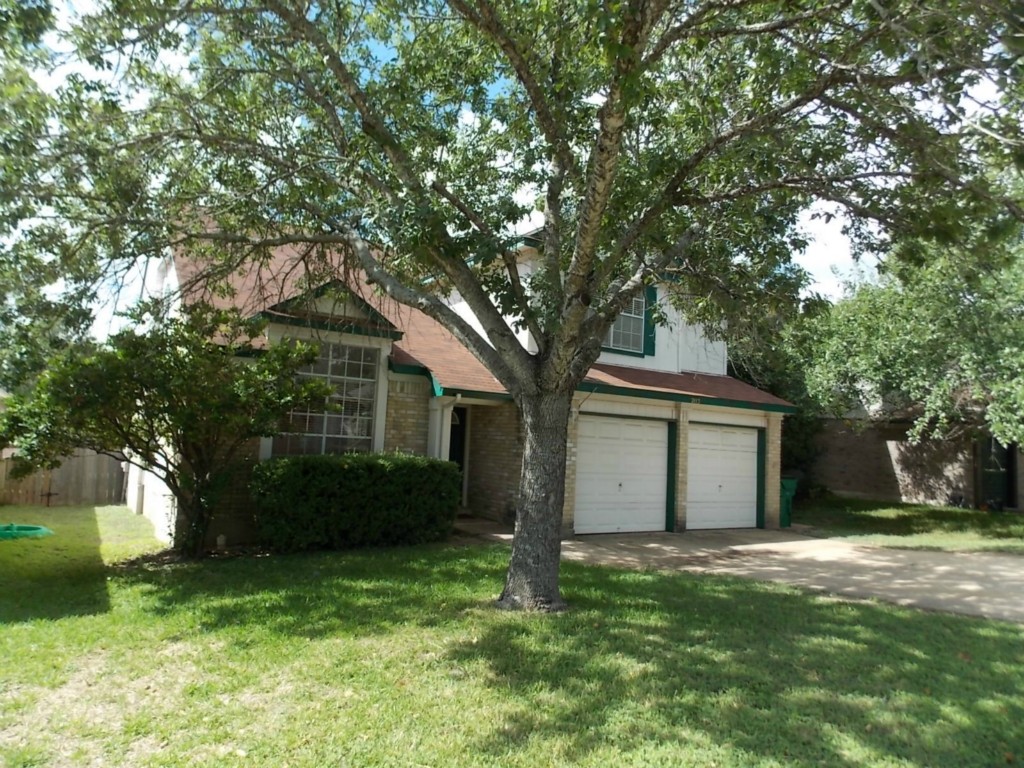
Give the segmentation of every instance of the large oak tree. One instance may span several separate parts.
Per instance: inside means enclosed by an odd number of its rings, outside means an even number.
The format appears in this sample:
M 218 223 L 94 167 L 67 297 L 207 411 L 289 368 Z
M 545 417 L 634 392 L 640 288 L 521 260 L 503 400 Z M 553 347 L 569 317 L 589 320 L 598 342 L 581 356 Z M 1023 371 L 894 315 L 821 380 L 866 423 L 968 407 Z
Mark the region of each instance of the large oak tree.
M 73 33 L 79 55 L 121 79 L 75 77 L 47 107 L 50 120 L 24 126 L 18 162 L 0 184 L 3 220 L 25 248 L 61 263 L 108 265 L 160 252 L 170 244 L 193 249 L 231 269 L 285 243 L 341 255 L 392 299 L 419 308 L 449 329 L 505 385 L 521 412 L 525 447 L 514 541 L 502 606 L 559 608 L 558 567 L 566 440 L 572 393 L 600 353 L 601 341 L 619 311 L 649 283 L 665 279 L 689 317 L 716 329 L 724 318 L 740 324 L 791 284 L 795 215 L 814 199 L 833 201 L 851 214 L 865 237 L 928 236 L 935 224 L 970 218 L 977 209 L 1020 215 L 1020 205 L 983 176 L 979 157 L 1019 150 L 1019 104 L 1009 84 L 1019 73 L 1019 17 L 1004 0 L 548 0 L 531 3 L 495 1 L 111 0 Z M 540 267 L 526 276 L 516 259 L 516 234 L 533 211 L 543 228 Z M 479 319 L 482 334 L 448 308 L 444 295 L 456 290 Z M 533 334 L 535 353 L 520 345 L 508 317 Z

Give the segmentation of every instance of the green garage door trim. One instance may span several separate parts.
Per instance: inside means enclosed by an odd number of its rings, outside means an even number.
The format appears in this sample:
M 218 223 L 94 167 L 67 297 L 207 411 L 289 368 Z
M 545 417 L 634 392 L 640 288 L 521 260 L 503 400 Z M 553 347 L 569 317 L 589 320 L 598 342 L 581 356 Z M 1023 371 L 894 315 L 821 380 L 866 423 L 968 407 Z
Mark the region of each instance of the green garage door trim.
M 677 453 L 678 423 L 674 421 L 668 422 L 667 479 L 666 506 L 666 531 L 671 532 L 675 531 L 677 477 L 678 458 Z
M 754 525 L 759 528 L 764 528 L 765 506 L 766 448 L 766 428 L 749 425 L 695 420 L 691 419 L 687 425 L 695 427 L 706 427 L 733 430 L 747 430 L 756 434 L 756 451 L 753 458 L 754 462 Z M 687 514 L 688 522 L 686 528 L 690 528 L 689 522 L 690 512 L 689 505 L 691 490 L 689 484 L 690 478 L 688 472 L 686 493 L 688 504 Z M 688 447 L 691 438 L 687 435 Z
M 756 526 L 760 529 L 765 529 L 765 510 L 767 462 L 766 428 L 757 428 L 757 467 L 756 512 Z
M 678 422 L 657 417 L 618 414 L 598 412 L 579 413 L 579 418 L 596 417 L 600 418 L 642 421 L 662 423 L 667 425 L 665 511 L 665 530 L 672 533 L 675 529 L 675 521 L 678 485 L 677 480 L 678 456 L 677 442 L 678 438 Z M 578 486 L 575 495 L 578 500 L 579 494 Z M 579 469 L 577 465 L 577 484 L 579 476 Z M 577 437 L 577 452 L 579 444 Z

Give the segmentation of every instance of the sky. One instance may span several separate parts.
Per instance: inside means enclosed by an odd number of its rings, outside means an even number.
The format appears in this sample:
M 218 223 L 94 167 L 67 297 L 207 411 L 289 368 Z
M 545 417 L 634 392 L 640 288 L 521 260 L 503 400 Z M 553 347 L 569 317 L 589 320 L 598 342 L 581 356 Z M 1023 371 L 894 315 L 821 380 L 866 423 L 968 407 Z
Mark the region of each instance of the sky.
M 860 261 L 855 261 L 852 254 L 850 241 L 842 232 L 843 220 L 838 216 L 827 222 L 822 218 L 813 218 L 814 213 L 830 210 L 822 205 L 817 205 L 800 217 L 799 225 L 810 243 L 805 251 L 794 255 L 794 262 L 805 269 L 810 274 L 811 282 L 804 293 L 817 293 L 834 301 L 844 296 L 843 285 L 861 274 L 868 276 L 873 275 L 877 260 L 869 256 L 862 257 Z

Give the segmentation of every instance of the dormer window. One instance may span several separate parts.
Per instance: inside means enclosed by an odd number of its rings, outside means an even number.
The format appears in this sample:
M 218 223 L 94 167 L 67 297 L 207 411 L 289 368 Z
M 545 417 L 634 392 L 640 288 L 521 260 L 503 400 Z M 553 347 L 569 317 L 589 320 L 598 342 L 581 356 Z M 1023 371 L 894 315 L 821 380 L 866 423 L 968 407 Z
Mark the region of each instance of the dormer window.
M 658 299 L 655 287 L 649 287 L 641 294 L 633 298 L 616 319 L 603 341 L 603 348 L 608 351 L 635 356 L 650 356 L 654 354 L 654 327 L 650 310 Z
M 606 336 L 604 346 L 612 350 L 618 350 L 642 354 L 644 347 L 644 331 L 645 299 L 642 295 L 633 298 L 631 302 L 617 318 Z

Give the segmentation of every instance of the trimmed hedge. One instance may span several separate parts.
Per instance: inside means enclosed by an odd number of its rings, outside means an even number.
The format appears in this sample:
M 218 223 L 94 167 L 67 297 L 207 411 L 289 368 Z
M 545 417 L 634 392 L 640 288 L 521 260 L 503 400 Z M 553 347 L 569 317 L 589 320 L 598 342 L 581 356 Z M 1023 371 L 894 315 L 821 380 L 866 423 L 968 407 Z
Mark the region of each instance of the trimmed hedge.
M 262 545 L 277 552 L 418 544 L 444 539 L 452 530 L 461 494 L 462 480 L 458 466 L 451 462 L 404 454 L 354 454 L 287 457 L 263 462 L 254 468 L 251 488 L 256 504 L 256 528 Z

